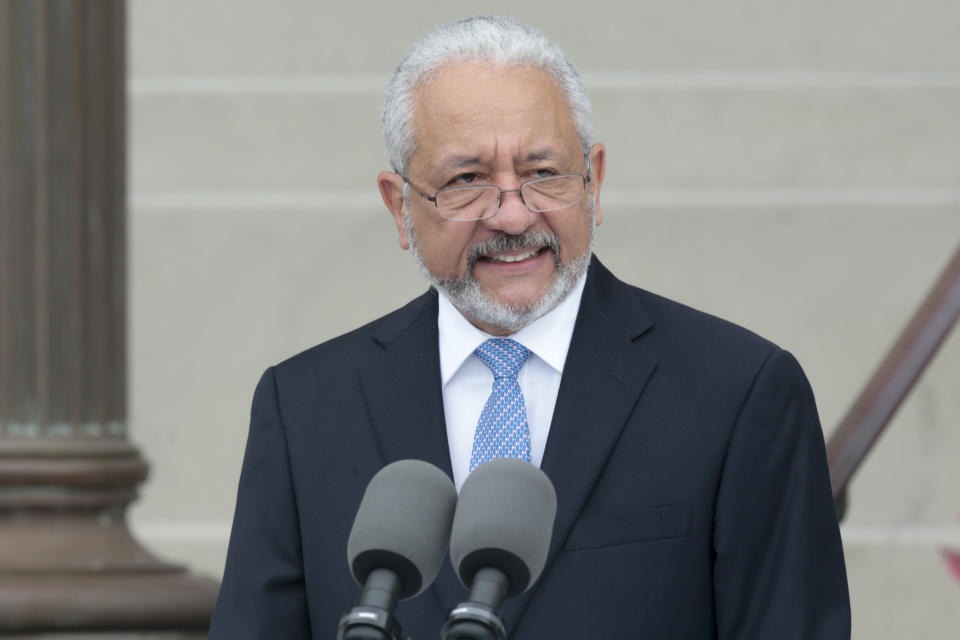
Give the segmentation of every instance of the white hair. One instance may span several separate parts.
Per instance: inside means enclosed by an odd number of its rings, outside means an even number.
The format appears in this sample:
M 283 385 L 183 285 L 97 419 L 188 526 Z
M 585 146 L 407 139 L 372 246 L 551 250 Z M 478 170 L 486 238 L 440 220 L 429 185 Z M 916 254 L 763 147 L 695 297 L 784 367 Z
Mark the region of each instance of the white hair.
M 495 67 L 520 66 L 541 69 L 550 73 L 556 80 L 564 95 L 586 157 L 593 142 L 593 129 L 590 99 L 576 69 L 564 51 L 540 32 L 512 18 L 495 16 L 470 18 L 437 27 L 416 43 L 401 61 L 388 82 L 381 109 L 381 119 L 386 149 L 392 170 L 406 177 L 407 162 L 415 150 L 413 120 L 416 91 L 440 69 L 452 63 L 469 61 L 487 63 Z

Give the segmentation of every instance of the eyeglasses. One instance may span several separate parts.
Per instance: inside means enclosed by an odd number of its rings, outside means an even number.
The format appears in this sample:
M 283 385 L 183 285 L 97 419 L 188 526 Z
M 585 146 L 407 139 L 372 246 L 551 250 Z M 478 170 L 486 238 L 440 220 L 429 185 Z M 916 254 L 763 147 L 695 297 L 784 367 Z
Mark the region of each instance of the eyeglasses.
M 412 184 L 405 176 L 401 176 L 404 182 L 425 199 L 434 203 L 439 214 L 447 219 L 463 221 L 474 221 L 490 218 L 498 213 L 504 193 L 518 193 L 525 206 L 531 211 L 538 213 L 552 212 L 573 206 L 582 200 L 586 186 L 591 177 L 578 174 L 565 174 L 531 180 L 521 184 L 518 189 L 504 190 L 494 185 L 456 187 L 439 190 L 432 196 Z

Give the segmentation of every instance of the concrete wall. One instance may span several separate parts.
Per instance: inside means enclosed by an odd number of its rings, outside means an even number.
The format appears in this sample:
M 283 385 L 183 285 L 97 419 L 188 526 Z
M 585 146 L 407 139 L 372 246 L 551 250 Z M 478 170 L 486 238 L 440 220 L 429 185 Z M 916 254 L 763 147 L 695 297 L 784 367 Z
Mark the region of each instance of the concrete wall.
M 586 2 L 487 2 L 483 11 L 512 13 L 533 22 L 568 49 L 593 94 L 598 134 L 609 154 L 597 253 L 624 279 L 746 325 L 796 353 L 810 377 L 829 434 L 960 240 L 960 3 L 941 0 L 721 0 L 700 1 L 636 0 L 600 7 Z M 131 1 L 131 307 L 132 437 L 153 463 L 153 475 L 132 515 L 135 528 L 154 549 L 217 576 L 222 569 L 253 388 L 264 367 L 392 309 L 424 289 L 377 196 L 374 175 L 385 166 L 376 113 L 384 80 L 406 48 L 430 26 L 473 10 L 448 4 L 224 0 Z M 960 589 L 940 555 L 942 547 L 960 549 L 960 335 L 958 331 L 946 345 L 852 486 L 850 515 L 843 529 L 854 605 L 854 638 L 951 637 L 960 626 Z

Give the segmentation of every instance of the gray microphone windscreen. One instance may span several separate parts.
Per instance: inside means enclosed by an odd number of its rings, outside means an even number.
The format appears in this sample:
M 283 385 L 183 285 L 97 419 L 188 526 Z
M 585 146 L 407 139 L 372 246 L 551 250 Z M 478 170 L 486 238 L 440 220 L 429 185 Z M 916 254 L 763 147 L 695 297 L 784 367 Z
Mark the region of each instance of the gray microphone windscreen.
M 544 566 L 549 549 L 557 505 L 555 490 L 547 475 L 530 463 L 521 460 L 504 458 L 492 460 L 478 467 L 468 476 L 461 489 L 453 524 L 450 543 L 451 562 L 461 581 L 469 588 L 476 571 L 486 566 L 496 567 L 508 575 L 509 585 L 507 596 L 519 594 L 537 580 Z
M 347 545 L 347 559 L 354 578 L 362 587 L 371 571 L 378 568 L 390 569 L 399 575 L 402 583 L 398 598 L 403 599 L 417 595 L 436 578 L 448 544 L 457 497 L 453 482 L 443 471 L 428 463 L 417 460 L 400 460 L 384 467 L 370 480 L 357 512 Z

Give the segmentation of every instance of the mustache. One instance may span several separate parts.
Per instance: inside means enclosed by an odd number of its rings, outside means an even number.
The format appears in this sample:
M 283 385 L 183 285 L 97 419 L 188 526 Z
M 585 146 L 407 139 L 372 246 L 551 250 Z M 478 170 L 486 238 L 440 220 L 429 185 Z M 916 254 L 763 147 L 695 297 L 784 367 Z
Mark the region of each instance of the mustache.
M 469 253 L 468 260 L 470 268 L 480 257 L 505 251 L 539 247 L 546 247 L 553 252 L 555 259 L 559 260 L 559 239 L 553 234 L 542 230 L 528 232 L 518 235 L 511 235 L 500 232 L 495 236 L 474 246 Z

